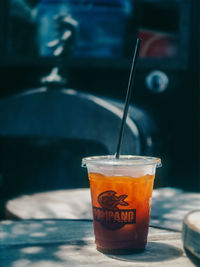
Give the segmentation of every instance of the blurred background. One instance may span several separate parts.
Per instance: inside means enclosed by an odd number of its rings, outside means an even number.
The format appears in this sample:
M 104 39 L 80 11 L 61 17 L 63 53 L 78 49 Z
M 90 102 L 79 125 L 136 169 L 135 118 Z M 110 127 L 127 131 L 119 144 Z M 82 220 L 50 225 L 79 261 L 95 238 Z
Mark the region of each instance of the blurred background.
M 26 166 L 26 156 L 33 152 L 32 150 L 24 152 L 25 141 L 17 145 L 17 141 L 11 141 L 7 137 L 16 135 L 5 130 L 7 117 L 15 104 L 9 102 L 17 94 L 46 86 L 55 91 L 61 88 L 68 88 L 75 89 L 82 93 L 91 94 L 118 104 L 124 102 L 135 41 L 138 34 L 143 40 L 137 69 L 135 86 L 131 103 L 142 116 L 137 116 L 137 128 L 149 128 L 142 132 L 140 139 L 141 147 L 144 142 L 147 146 L 137 154 L 141 154 L 157 156 L 162 158 L 163 166 L 158 172 L 157 187 L 168 186 L 180 187 L 186 190 L 200 191 L 200 173 L 198 147 L 199 104 L 200 76 L 199 64 L 200 30 L 200 9 L 198 0 L 67 0 L 0 0 L 0 99 L 1 119 L 5 122 L 0 124 L 1 142 L 1 174 L 0 187 L 5 197 L 14 196 L 6 188 L 10 187 L 13 180 L 9 180 L 9 186 L 5 187 L 6 182 L 5 165 L 12 168 L 9 162 L 15 162 L 15 169 L 20 164 L 18 160 L 22 152 L 26 155 L 22 161 Z M 15 189 L 20 185 L 20 181 L 13 181 Z M 89 153 L 98 153 L 95 149 Z M 27 116 L 26 109 L 22 115 Z M 81 156 L 86 153 L 83 149 Z

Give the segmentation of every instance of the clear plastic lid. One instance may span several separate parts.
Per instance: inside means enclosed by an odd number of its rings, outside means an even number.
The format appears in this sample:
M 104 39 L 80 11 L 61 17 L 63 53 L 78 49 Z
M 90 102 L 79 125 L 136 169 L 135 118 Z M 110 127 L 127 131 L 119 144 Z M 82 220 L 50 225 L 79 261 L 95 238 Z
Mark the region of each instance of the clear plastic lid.
M 115 155 L 110 155 L 106 156 L 101 156 L 87 157 L 82 159 L 82 167 L 87 167 L 88 164 L 96 165 L 101 166 L 134 166 L 155 165 L 157 166 L 155 167 L 160 167 L 162 166 L 160 158 L 144 156 L 139 156 L 125 155 L 121 155 L 119 159 L 117 159 L 116 160 Z

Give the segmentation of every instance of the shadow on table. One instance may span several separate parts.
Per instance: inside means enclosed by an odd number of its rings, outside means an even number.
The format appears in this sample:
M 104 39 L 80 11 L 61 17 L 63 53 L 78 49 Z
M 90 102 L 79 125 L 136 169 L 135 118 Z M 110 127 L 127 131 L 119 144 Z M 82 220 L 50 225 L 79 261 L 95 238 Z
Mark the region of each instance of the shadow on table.
M 161 188 L 153 193 L 152 203 L 151 218 L 150 225 L 178 231 L 182 231 L 182 222 L 185 215 L 190 211 L 195 209 L 199 206 L 200 200 L 200 193 L 191 193 L 183 191 L 179 189 L 171 188 Z
M 183 253 L 181 250 L 171 245 L 159 242 L 148 242 L 148 245 L 145 251 L 140 253 L 128 255 L 107 255 L 107 256 L 118 260 L 130 262 L 159 262 L 176 259 L 176 258 L 180 257 Z
M 0 224 L 0 258 L 1 266 L 12 267 L 37 266 L 64 266 L 69 264 L 73 264 L 76 259 L 73 254 L 79 255 L 88 243 L 93 242 L 87 238 L 92 239 L 92 224 L 85 223 L 85 221 L 77 220 L 44 220 L 46 221 L 38 220 L 27 220 L 23 221 L 5 221 Z

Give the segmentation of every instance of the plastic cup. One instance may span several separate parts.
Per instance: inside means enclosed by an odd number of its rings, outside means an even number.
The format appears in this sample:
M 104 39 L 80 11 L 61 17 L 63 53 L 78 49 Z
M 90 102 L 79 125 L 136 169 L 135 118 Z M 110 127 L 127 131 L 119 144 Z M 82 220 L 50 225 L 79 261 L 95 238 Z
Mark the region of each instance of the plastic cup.
M 125 254 L 138 252 L 144 250 L 146 246 L 150 216 L 151 200 L 156 168 L 162 165 L 160 158 L 137 156 L 122 156 L 118 159 L 115 159 L 115 156 L 98 156 L 94 157 L 83 158 L 82 163 L 82 167 L 87 167 L 90 185 L 93 215 L 93 222 L 95 238 L 95 242 L 98 250 L 104 253 L 111 254 Z

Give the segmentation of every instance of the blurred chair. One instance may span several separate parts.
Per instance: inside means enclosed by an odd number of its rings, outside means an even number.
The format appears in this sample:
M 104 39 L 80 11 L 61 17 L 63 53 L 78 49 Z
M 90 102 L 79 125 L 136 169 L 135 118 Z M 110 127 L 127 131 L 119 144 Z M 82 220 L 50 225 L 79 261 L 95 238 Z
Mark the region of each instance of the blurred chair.
M 87 94 L 68 89 L 55 90 L 44 87 L 37 89 L 28 91 L 22 94 L 6 98 L 0 100 L 0 167 L 1 177 L 0 196 L 1 200 L 5 200 L 20 194 L 59 189 L 77 188 L 89 186 L 86 171 L 81 168 L 81 158 L 90 155 L 115 154 L 121 121 L 122 109 L 111 101 Z M 126 126 L 124 139 L 121 154 L 141 154 L 141 144 L 139 128 L 131 117 L 128 117 Z

